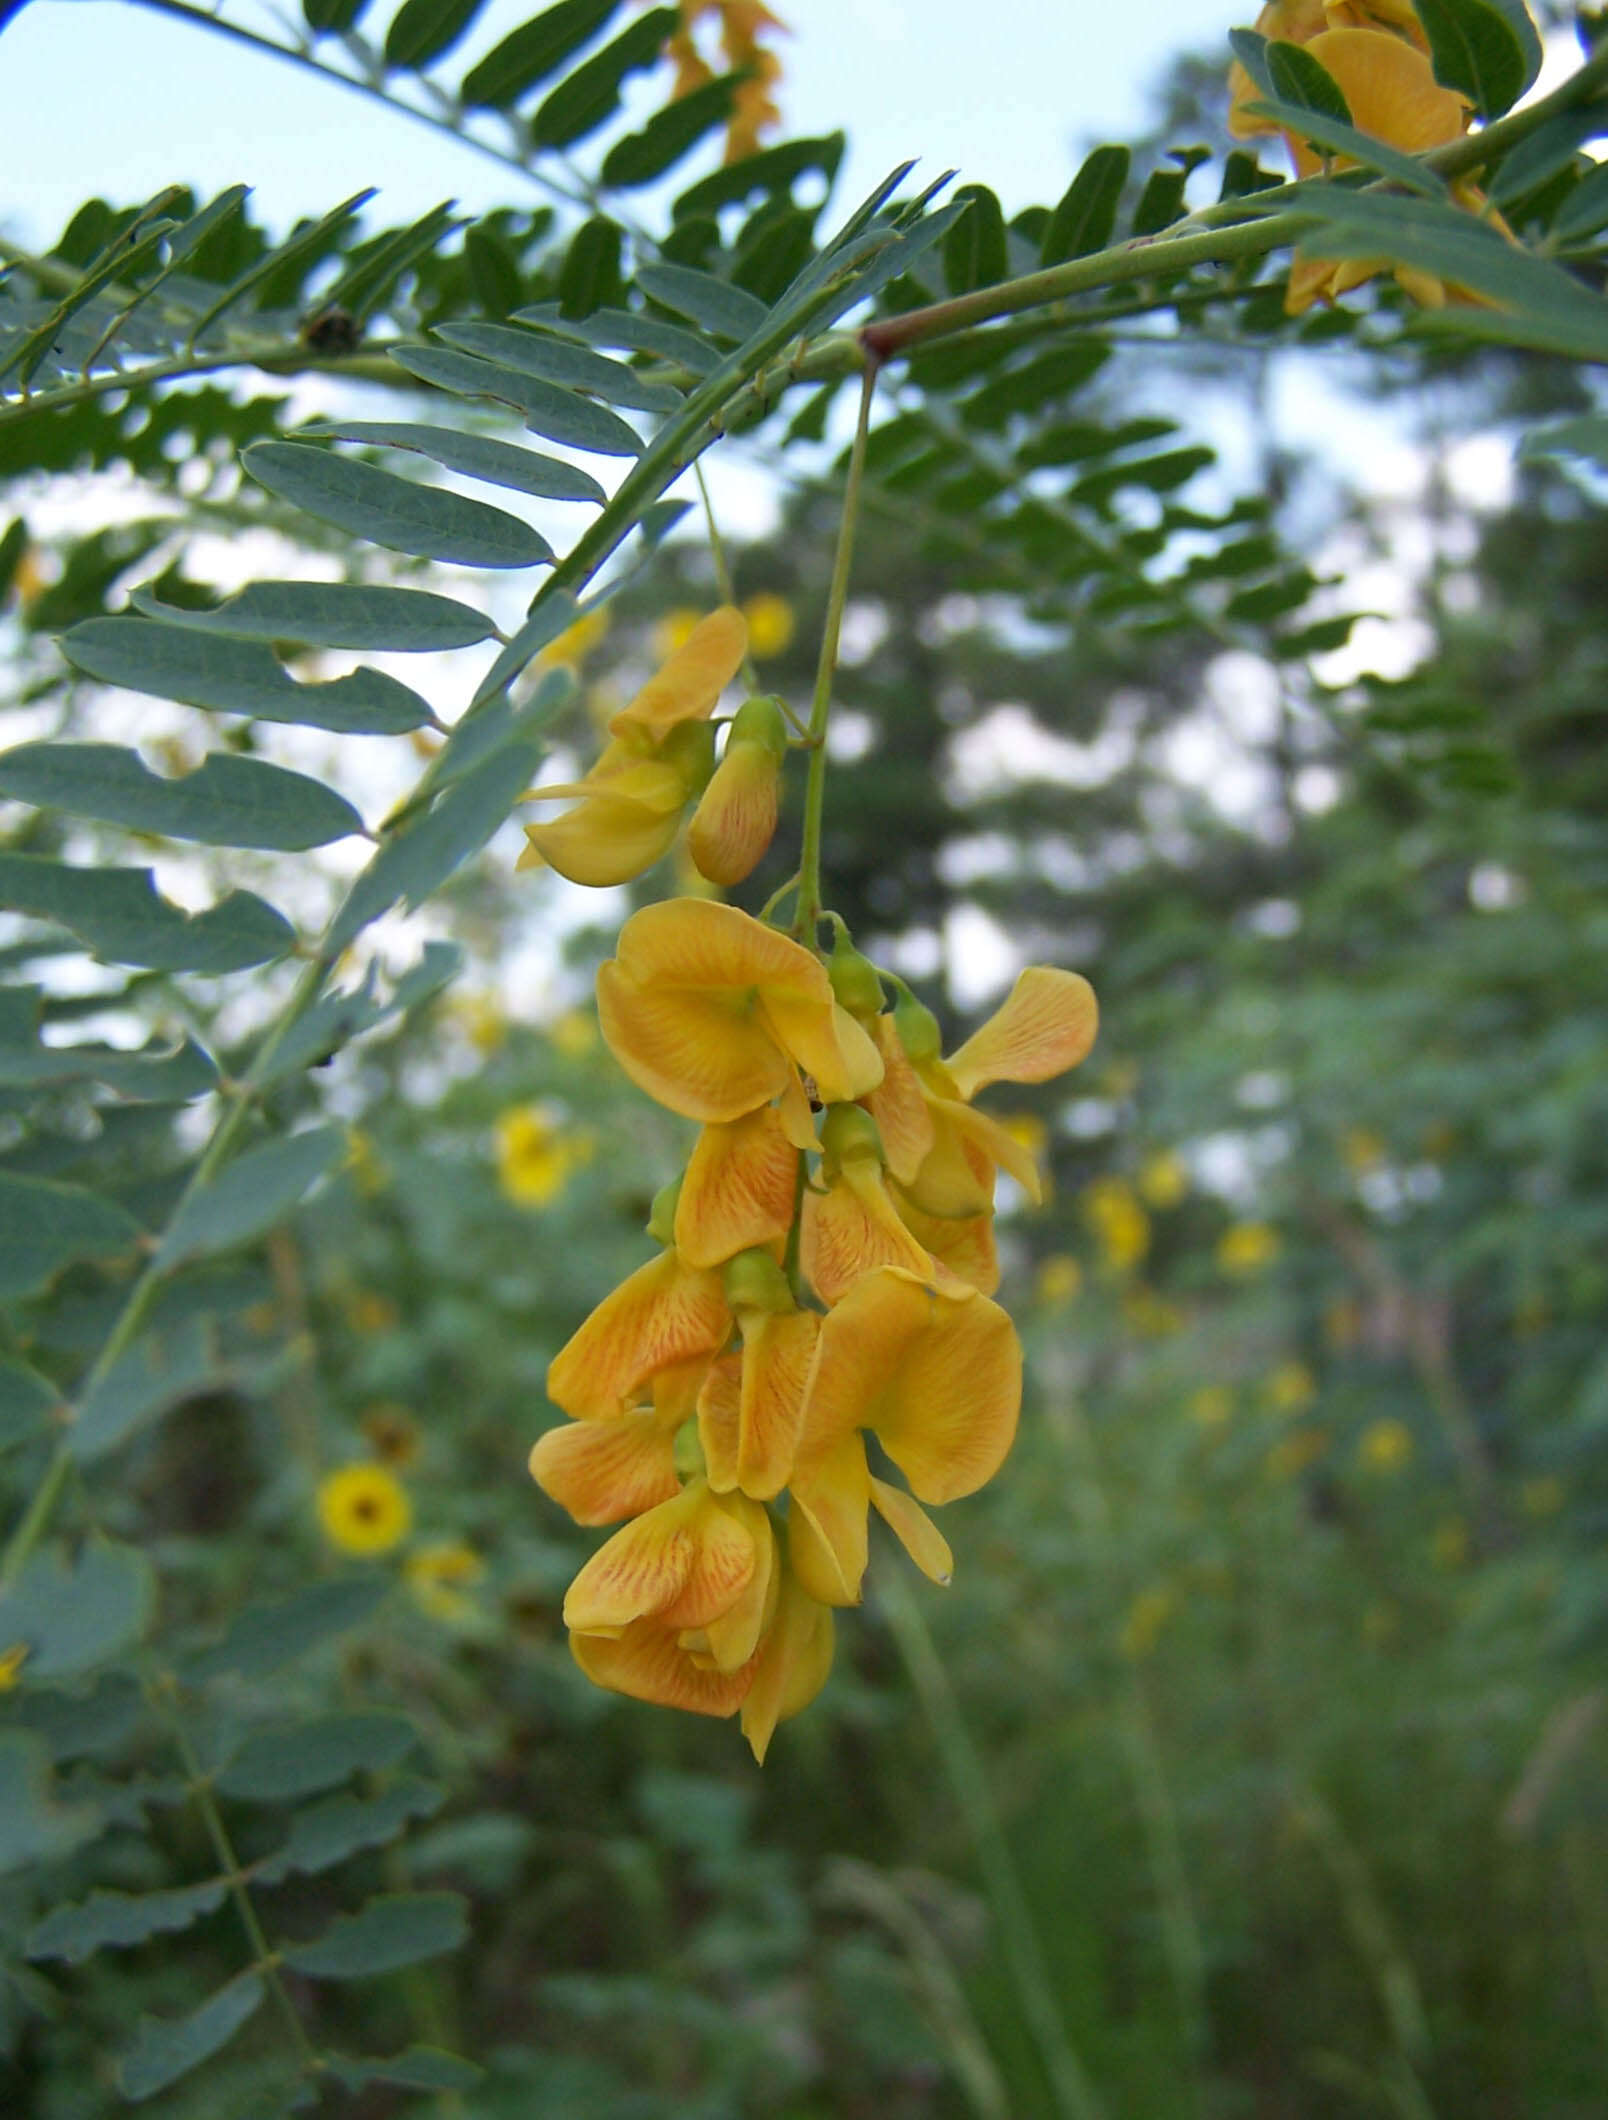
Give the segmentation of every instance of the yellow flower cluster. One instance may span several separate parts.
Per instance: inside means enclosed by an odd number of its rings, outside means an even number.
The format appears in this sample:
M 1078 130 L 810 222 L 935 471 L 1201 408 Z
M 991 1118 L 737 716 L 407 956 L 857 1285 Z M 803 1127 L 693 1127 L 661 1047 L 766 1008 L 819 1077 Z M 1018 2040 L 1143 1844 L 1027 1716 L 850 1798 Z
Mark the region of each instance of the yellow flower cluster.
M 600 887 L 630 881 L 670 851 L 687 807 L 696 800 L 687 846 L 700 873 L 713 883 L 730 886 L 747 876 L 767 849 L 776 824 L 781 761 L 787 746 L 786 723 L 777 701 L 766 696 L 748 700 L 732 719 L 720 764 L 714 762 L 713 710 L 744 659 L 749 632 L 741 611 L 726 605 L 697 623 L 635 698 L 608 719 L 609 743 L 580 783 L 539 785 L 527 801 L 573 800 L 573 806 L 551 822 L 525 827 L 528 843 L 520 868 L 546 864 L 573 882 Z
M 1463 98 L 1436 81 L 1427 38 L 1412 0 L 1267 0 L 1255 24 L 1260 35 L 1305 47 L 1342 91 L 1356 130 L 1409 154 L 1452 143 L 1468 130 L 1473 113 Z M 1386 259 L 1297 259 L 1293 266 L 1285 307 L 1293 315 L 1354 288 L 1386 269 Z M 1237 60 L 1230 70 L 1230 131 L 1240 138 L 1282 130 L 1249 109 L 1262 93 Z M 1468 296 L 1428 273 L 1398 264 L 1394 276 L 1413 300 L 1431 308 Z M 1325 161 L 1297 132 L 1282 131 L 1298 178 L 1314 176 Z M 1486 206 L 1483 194 L 1467 180 L 1453 185 L 1452 195 L 1460 205 L 1478 213 Z M 1328 166 L 1337 170 L 1357 166 L 1348 156 L 1334 156 Z
M 539 1104 L 509 1108 L 496 1122 L 496 1147 L 499 1184 L 506 1198 L 516 1205 L 538 1209 L 548 1207 L 561 1195 L 575 1171 L 589 1162 L 596 1146 L 592 1134 L 568 1127 L 552 1109 Z
M 1079 976 L 1047 967 L 1025 971 L 997 1014 L 946 1060 L 934 1017 L 909 996 L 887 1011 L 878 972 L 841 938 L 830 960 L 727 903 L 690 898 L 649 905 L 628 920 L 597 987 L 602 1035 L 628 1075 L 656 1101 L 702 1125 L 684 1174 L 657 1202 L 649 1227 L 662 1249 L 602 1302 L 550 1364 L 548 1394 L 570 1419 L 541 1437 L 530 1457 L 534 1478 L 583 1525 L 624 1524 L 579 1572 L 563 1608 L 576 1660 L 598 1684 L 647 1700 L 741 1721 L 760 1760 L 778 1721 L 804 1707 L 824 1683 L 833 1653 L 833 1609 L 859 1602 L 874 1509 L 931 1579 L 949 1580 L 951 1551 L 924 1509 L 977 1491 L 1000 1466 L 1015 1435 L 1022 1363 L 1014 1326 L 998 1303 L 992 1199 L 1000 1170 L 1037 1198 L 1037 1166 L 1008 1130 L 972 1103 L 991 1081 L 1044 1082 L 1083 1059 L 1096 1035 L 1095 997 Z M 907 1485 L 874 1476 L 866 1452 L 869 1433 Z
M 677 69 L 671 97 L 676 100 L 716 78 L 715 70 L 700 49 L 694 32 L 704 16 L 717 16 L 723 72 L 747 75 L 736 87 L 727 134 L 725 160 L 731 164 L 759 151 L 761 133 L 778 123 L 781 115 L 772 93 L 782 71 L 780 56 L 759 41 L 764 34 L 787 28 L 760 0 L 680 0 L 682 23 L 665 48 Z

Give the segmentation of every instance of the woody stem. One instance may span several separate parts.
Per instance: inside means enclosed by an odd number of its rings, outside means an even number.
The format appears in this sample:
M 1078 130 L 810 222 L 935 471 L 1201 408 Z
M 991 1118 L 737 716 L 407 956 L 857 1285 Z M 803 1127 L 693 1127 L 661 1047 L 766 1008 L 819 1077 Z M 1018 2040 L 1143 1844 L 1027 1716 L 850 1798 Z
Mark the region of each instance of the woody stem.
M 821 915 L 820 858 L 827 756 L 826 739 L 843 612 L 846 606 L 872 402 L 880 362 L 871 354 L 864 368 L 857 426 L 846 478 L 843 509 L 823 629 L 807 739 L 810 750 L 794 935 L 812 948 Z

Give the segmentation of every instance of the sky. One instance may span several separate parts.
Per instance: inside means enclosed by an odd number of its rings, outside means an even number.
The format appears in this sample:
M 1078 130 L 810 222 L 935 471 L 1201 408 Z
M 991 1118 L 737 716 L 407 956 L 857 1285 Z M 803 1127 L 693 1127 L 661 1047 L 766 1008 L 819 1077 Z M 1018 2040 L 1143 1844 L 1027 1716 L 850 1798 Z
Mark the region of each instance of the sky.
M 255 186 L 257 214 L 281 225 L 372 183 L 382 188 L 374 210 L 393 222 L 450 197 L 473 209 L 520 202 L 519 178 L 451 140 L 283 62 L 128 0 L 32 0 L 0 32 L 0 131 L 9 167 L 0 231 L 17 241 L 49 240 L 92 192 L 129 204 L 177 181 L 210 193 L 239 180 Z M 900 161 L 917 156 L 929 176 L 951 167 L 998 190 L 1008 209 L 1057 198 L 1070 177 L 1077 144 L 1132 135 L 1146 120 L 1148 89 L 1174 51 L 1222 44 L 1230 26 L 1255 19 L 1252 0 L 1152 0 L 1121 11 L 1086 0 L 999 0 L 987 10 L 955 0 L 777 0 L 794 34 L 784 42 L 786 126 L 796 135 L 847 127 L 852 144 L 837 196 L 847 208 Z M 501 35 L 540 9 L 541 0 L 494 0 L 468 41 L 441 69 L 448 82 Z M 226 13 L 239 23 L 272 19 L 260 0 L 228 0 Z M 379 42 L 396 0 L 373 0 L 368 15 Z M 662 98 L 662 84 L 646 87 L 649 103 Z

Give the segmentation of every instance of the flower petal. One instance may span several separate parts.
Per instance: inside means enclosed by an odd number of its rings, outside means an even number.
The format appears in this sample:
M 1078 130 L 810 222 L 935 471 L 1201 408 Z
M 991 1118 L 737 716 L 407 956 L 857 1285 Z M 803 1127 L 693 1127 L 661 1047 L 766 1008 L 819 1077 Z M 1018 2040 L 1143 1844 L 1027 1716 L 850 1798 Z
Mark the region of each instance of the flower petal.
M 571 1585 L 564 1604 L 565 1624 L 577 1632 L 618 1632 L 638 1618 L 659 1615 L 666 1627 L 700 1628 L 730 1609 L 752 1579 L 757 1560 L 754 1527 L 699 1480 L 622 1528 L 585 1564 Z
M 870 1478 L 863 1441 L 851 1431 L 830 1440 L 827 1446 L 796 1464 L 791 1484 L 788 1520 L 790 1562 L 801 1586 L 821 1603 L 838 1607 L 858 1604 L 867 1560 Z
M 638 729 L 656 741 L 682 722 L 708 717 L 724 689 L 738 671 L 747 648 L 747 624 L 740 611 L 727 604 L 703 619 L 629 704 L 613 716 L 608 727 L 615 736 Z
M 830 996 L 824 1007 L 814 995 L 800 996 L 793 990 L 766 987 L 761 994 L 761 1005 L 778 1042 L 810 1079 L 821 1102 L 851 1102 L 875 1088 L 882 1078 L 883 1065 L 880 1053 L 862 1026 Z
M 603 1035 L 624 1070 L 642 1090 L 669 1109 L 708 1123 L 728 1123 L 760 1107 L 784 1091 L 794 1073 L 764 1024 L 756 1018 L 746 997 L 736 990 L 713 993 L 637 983 L 614 962 L 604 962 L 597 975 L 598 1013 Z
M 992 1215 L 987 1213 L 969 1217 L 943 1218 L 927 1214 L 902 1196 L 897 1200 L 901 1217 L 930 1256 L 961 1281 L 988 1297 L 998 1289 L 1000 1273 Z
M 595 888 L 619 884 L 638 876 L 666 854 L 674 842 L 686 796 L 684 785 L 676 778 L 677 795 L 668 810 L 601 786 L 556 820 L 524 827 L 528 845 L 518 864 L 523 870 L 542 861 L 570 881 Z
M 923 1278 L 933 1273 L 932 1263 L 922 1245 L 902 1221 L 885 1188 L 879 1166 L 869 1159 L 854 1159 L 823 1190 L 807 1189 L 804 1197 L 799 1262 L 807 1279 L 824 1304 L 835 1305 L 859 1277 L 882 1266 L 899 1266 Z
M 798 1152 L 788 1139 L 780 1112 L 768 1104 L 731 1123 L 705 1126 L 689 1160 L 676 1209 L 674 1242 L 683 1259 L 692 1266 L 714 1267 L 745 1249 L 763 1246 L 787 1235 L 792 1224 L 799 1165 Z
M 979 1089 L 996 1079 L 1028 1083 L 1048 1080 L 1080 1062 L 1093 1045 L 1098 1026 L 1098 1009 L 1093 990 L 1082 976 L 1053 967 L 1034 966 L 1023 971 L 1006 1001 L 945 1064 L 960 1096 L 969 1102 Z
M 774 753 L 754 743 L 731 743 L 702 796 L 689 827 L 688 851 L 701 876 L 723 887 L 730 887 L 746 879 L 768 850 L 776 829 L 780 789 L 780 760 Z
M 717 1272 L 689 1268 L 670 1249 L 634 1272 L 595 1309 L 550 1364 L 547 1380 L 548 1397 L 577 1419 L 610 1419 L 622 1413 L 642 1384 L 662 1370 L 694 1358 L 717 1355 L 731 1335 L 732 1319 Z
M 789 1571 L 784 1576 L 776 1614 L 762 1644 L 751 1684 L 742 1705 L 741 1727 L 758 1763 L 762 1765 L 777 1724 L 802 1710 L 817 1696 L 830 1672 L 834 1649 L 834 1624 L 831 1609 L 811 1597 Z
M 674 1430 L 654 1412 L 637 1409 L 616 1420 L 568 1422 L 546 1432 L 530 1451 L 530 1473 L 544 1491 L 582 1525 L 603 1525 L 636 1516 L 677 1495 L 681 1489 L 674 1462 Z
M 725 1495 L 738 1487 L 738 1449 L 740 1421 L 742 1354 L 734 1353 L 720 1357 L 709 1370 L 697 1399 L 698 1434 L 705 1461 L 705 1474 L 713 1491 Z
M 813 1311 L 796 1311 L 788 1313 L 744 1312 L 740 1318 L 744 1341 L 739 1409 L 737 1480 L 744 1494 L 766 1500 L 781 1492 L 792 1471 L 803 1411 L 803 1400 L 821 1320 Z
M 884 1268 L 857 1281 L 823 1323 L 807 1399 L 800 1463 L 850 1430 L 871 1429 L 921 1501 L 938 1504 L 975 1491 L 999 1468 L 1015 1435 L 1021 1388 L 1021 1350 L 1008 1314 L 986 1297 L 933 1288 L 896 1268 Z
M 953 1555 L 948 1543 L 920 1506 L 909 1494 L 873 1476 L 871 1483 L 871 1502 L 922 1573 L 935 1583 L 947 1587 L 953 1576 Z
M 650 1618 L 634 1622 L 615 1637 L 571 1633 L 571 1651 L 586 1676 L 602 1687 L 652 1703 L 716 1717 L 730 1717 L 743 1702 L 753 1678 L 752 1664 L 727 1673 L 700 1665 L 677 1644 L 674 1634 Z
M 995 1173 L 992 1161 L 970 1138 L 966 1125 L 956 1122 L 959 1114 L 968 1122 L 975 1115 L 955 1098 L 929 1098 L 929 1110 L 933 1123 L 933 1146 L 912 1179 L 904 1188 L 910 1200 L 924 1213 L 946 1219 L 969 1219 L 992 1211 Z
M 888 1168 L 899 1182 L 910 1183 L 933 1146 L 933 1123 L 919 1077 L 900 1041 L 891 1013 L 877 1016 L 869 1027 L 884 1064 L 883 1081 L 863 1100 L 877 1123 Z
M 727 1610 L 706 1624 L 703 1631 L 709 1653 L 720 1671 L 729 1672 L 748 1664 L 775 1612 L 779 1588 L 777 1541 L 768 1513 L 762 1507 L 742 1496 L 732 1496 L 725 1506 L 743 1512 L 742 1518 L 752 1539 L 755 1563 L 751 1579 L 741 1595 Z

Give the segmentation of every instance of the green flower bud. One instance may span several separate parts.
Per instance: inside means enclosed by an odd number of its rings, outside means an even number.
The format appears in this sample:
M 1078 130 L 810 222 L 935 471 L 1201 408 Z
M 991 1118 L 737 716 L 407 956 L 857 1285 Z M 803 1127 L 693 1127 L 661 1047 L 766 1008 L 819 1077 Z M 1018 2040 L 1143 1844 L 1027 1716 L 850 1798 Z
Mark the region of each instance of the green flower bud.
M 734 1311 L 790 1312 L 797 1307 L 786 1275 L 769 1253 L 757 1248 L 740 1253 L 727 1262 L 723 1270 L 723 1282 L 727 1299 Z
M 873 1159 L 880 1163 L 885 1160 L 879 1129 L 871 1115 L 855 1103 L 839 1103 L 828 1108 L 821 1130 L 823 1155 L 829 1168 L 839 1168 L 847 1161 Z
M 940 1058 L 942 1046 L 940 1025 L 933 1012 L 908 994 L 898 1002 L 893 1013 L 896 1032 L 910 1060 L 917 1065 Z
M 707 785 L 714 771 L 715 731 L 708 721 L 682 722 L 670 731 L 658 749 L 658 758 L 675 769 L 685 785 L 689 799 L 700 794 Z
M 652 1202 L 647 1228 L 648 1233 L 665 1248 L 673 1246 L 675 1219 L 683 1178 L 679 1176 L 658 1191 Z
M 752 743 L 779 759 L 788 748 L 788 726 L 780 704 L 774 696 L 756 696 L 745 701 L 732 719 L 728 739 L 728 746 L 740 743 Z
M 874 966 L 848 939 L 846 930 L 840 927 L 827 967 L 834 994 L 838 1002 L 853 1015 L 862 1019 L 873 1017 L 880 1012 L 884 998 L 880 978 Z

